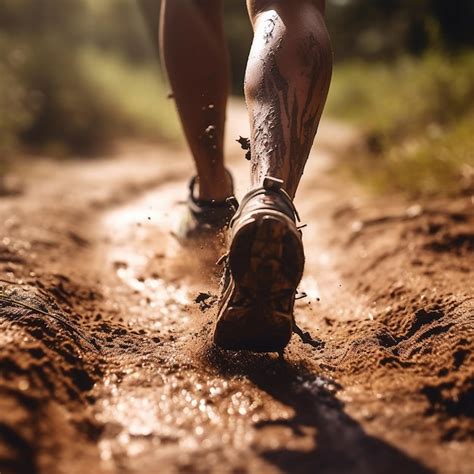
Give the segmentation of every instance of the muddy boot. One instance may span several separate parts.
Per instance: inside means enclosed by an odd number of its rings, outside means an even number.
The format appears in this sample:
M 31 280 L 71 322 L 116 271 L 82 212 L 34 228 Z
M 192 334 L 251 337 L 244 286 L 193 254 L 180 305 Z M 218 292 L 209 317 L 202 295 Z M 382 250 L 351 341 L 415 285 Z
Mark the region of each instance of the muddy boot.
M 297 213 L 290 196 L 282 189 L 283 181 L 268 177 L 264 181 L 263 187 L 253 190 L 246 195 L 231 223 L 230 234 L 230 247 L 225 263 L 225 271 L 219 312 L 214 335 L 214 343 L 223 348 L 233 350 L 248 350 L 256 352 L 281 352 L 289 342 L 293 331 L 293 314 L 296 291 L 303 273 L 304 263 L 304 255 L 301 234 L 296 225 Z
M 178 228 L 173 234 L 183 245 L 187 245 L 197 243 L 209 243 L 210 239 L 214 242 L 216 235 L 223 243 L 226 230 L 237 209 L 238 205 L 236 198 L 232 196 L 223 202 L 198 200 L 195 196 L 196 176 L 190 181 L 189 188 L 189 196 L 186 204 L 186 208 L 179 224 Z

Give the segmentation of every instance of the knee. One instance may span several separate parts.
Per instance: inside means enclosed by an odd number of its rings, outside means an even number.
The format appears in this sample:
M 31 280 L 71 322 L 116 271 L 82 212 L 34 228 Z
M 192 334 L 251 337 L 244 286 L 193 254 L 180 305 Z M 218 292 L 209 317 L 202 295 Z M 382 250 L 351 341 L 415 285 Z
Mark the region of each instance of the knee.
M 302 50 L 301 45 L 309 45 L 315 49 L 315 53 L 320 57 L 322 63 L 331 63 L 332 53 L 329 35 L 326 28 L 324 16 L 320 7 L 325 5 L 323 0 L 279 0 L 248 0 L 248 7 L 254 9 L 250 11 L 253 23 L 256 40 L 263 35 L 266 44 L 271 46 L 273 42 L 279 42 L 281 38 L 285 38 L 284 43 L 278 48 L 293 51 Z

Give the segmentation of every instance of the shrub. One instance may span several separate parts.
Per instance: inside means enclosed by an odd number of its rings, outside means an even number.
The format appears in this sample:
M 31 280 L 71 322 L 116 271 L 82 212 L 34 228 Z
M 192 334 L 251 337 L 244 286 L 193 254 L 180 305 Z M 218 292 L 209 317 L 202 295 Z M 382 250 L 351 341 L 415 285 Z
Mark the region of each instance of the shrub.
M 450 59 L 438 53 L 431 53 L 418 60 L 413 58 L 402 58 L 391 64 L 348 63 L 337 68 L 328 104 L 328 112 L 332 115 L 350 120 L 359 126 L 366 134 L 367 150 L 346 163 L 350 173 L 377 191 L 393 190 L 420 196 L 468 191 L 473 189 L 474 143 L 472 132 L 474 128 L 474 53 L 467 53 Z

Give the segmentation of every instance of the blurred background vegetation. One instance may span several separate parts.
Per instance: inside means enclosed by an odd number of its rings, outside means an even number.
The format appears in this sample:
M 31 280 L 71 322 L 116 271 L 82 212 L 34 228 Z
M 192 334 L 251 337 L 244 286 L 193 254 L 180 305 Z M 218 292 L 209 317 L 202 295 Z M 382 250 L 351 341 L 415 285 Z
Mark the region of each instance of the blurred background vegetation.
M 474 1 L 466 0 L 328 0 L 327 18 L 335 56 L 335 70 L 326 115 L 353 123 L 365 137 L 366 148 L 347 160 L 349 172 L 377 190 L 394 190 L 419 195 L 472 192 L 474 179 L 473 136 L 474 123 Z M 23 150 L 53 156 L 90 156 L 104 150 L 118 139 L 135 139 L 178 142 L 181 136 L 173 102 L 167 98 L 169 91 L 160 66 L 157 42 L 160 0 L 0 0 L 0 160 L 5 160 Z M 240 94 L 251 37 L 244 0 L 224 0 L 225 18 L 233 70 L 232 88 L 235 94 Z

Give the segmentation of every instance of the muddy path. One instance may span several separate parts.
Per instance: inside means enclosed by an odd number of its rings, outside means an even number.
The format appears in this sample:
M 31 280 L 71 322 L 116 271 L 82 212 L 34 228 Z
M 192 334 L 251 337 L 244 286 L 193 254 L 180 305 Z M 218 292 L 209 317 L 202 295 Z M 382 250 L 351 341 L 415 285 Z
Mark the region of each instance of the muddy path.
M 213 242 L 206 248 L 181 248 L 171 234 L 178 218 L 191 168 L 186 151 L 146 146 L 125 146 L 112 157 L 88 162 L 19 161 L 16 173 L 18 192 L 0 199 L 0 472 L 44 473 L 281 472 L 316 473 L 473 473 L 474 383 L 473 375 L 474 295 L 474 205 L 470 198 L 419 204 L 385 197 L 375 200 L 334 174 L 339 159 L 350 157 L 357 135 L 339 124 L 325 123 L 296 201 L 303 219 L 307 266 L 301 289 L 307 296 L 297 302 L 296 319 L 316 339 L 313 345 L 303 344 L 295 335 L 282 362 L 277 356 L 220 351 L 210 344 L 220 269 L 214 264 L 221 251 Z M 245 111 L 235 106 L 231 111 L 228 152 L 240 196 L 246 191 L 247 163 L 232 138 L 245 132 Z

